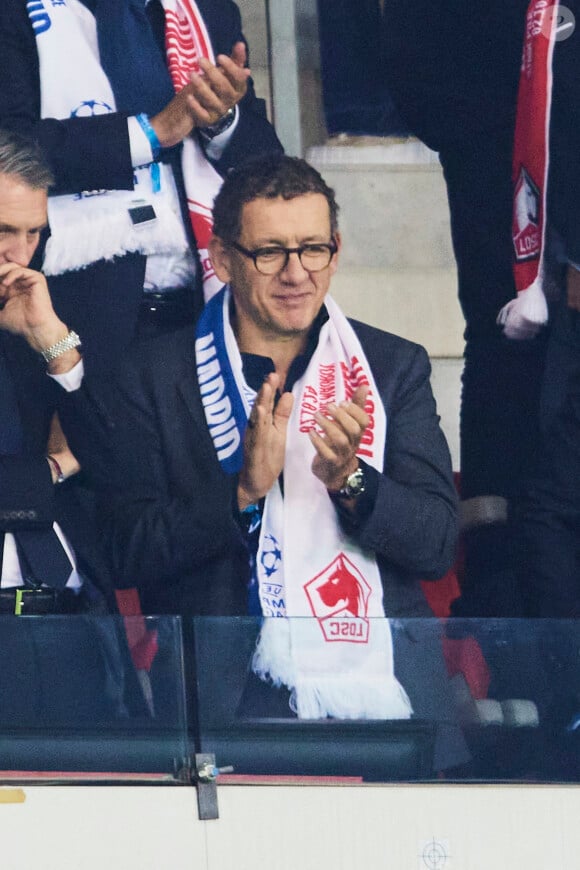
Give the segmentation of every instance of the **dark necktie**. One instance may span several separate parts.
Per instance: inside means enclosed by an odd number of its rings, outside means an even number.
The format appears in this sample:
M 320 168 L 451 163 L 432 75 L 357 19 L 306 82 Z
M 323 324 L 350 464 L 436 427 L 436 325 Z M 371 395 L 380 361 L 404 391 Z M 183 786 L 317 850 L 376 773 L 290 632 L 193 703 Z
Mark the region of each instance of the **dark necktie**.
M 70 561 L 54 529 L 45 529 L 23 530 L 13 532 L 17 547 L 22 575 L 27 584 L 38 585 L 43 583 L 54 588 L 64 588 L 72 569 Z M 13 384 L 0 342 L 0 455 L 19 455 L 22 450 L 22 435 L 20 417 Z

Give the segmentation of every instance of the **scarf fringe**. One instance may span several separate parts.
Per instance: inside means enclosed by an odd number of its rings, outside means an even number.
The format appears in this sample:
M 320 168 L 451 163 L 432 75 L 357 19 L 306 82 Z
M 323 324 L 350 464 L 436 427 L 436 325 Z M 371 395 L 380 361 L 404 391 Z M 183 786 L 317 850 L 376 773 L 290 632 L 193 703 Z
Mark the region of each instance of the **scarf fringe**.
M 528 288 L 519 292 L 516 299 L 512 300 L 501 309 L 496 322 L 503 327 L 505 336 L 510 339 L 519 340 L 528 340 L 534 337 L 548 321 L 548 309 L 545 295 L 543 291 L 541 278 L 538 276 Z
M 325 675 L 324 685 L 312 677 L 301 677 L 294 689 L 291 703 L 300 719 L 317 719 L 329 717 L 341 719 L 375 719 L 380 720 L 409 719 L 412 712 L 411 702 L 400 684 L 393 678 L 387 681 L 360 673 Z
M 47 244 L 43 268 L 45 275 L 52 276 L 81 269 L 99 260 L 111 260 L 129 253 L 139 253 L 144 255 L 163 254 L 184 254 L 188 246 L 183 224 L 166 202 L 156 201 L 155 206 L 157 218 L 149 227 L 141 226 L 136 230 L 130 219 L 127 208 L 112 211 L 109 202 L 90 204 L 89 208 L 70 212 L 68 222 L 58 220 L 58 234 L 50 237 Z
M 252 662 L 252 669 L 257 676 L 277 687 L 284 685 L 292 689 L 296 682 L 296 665 L 291 653 L 291 647 L 290 620 L 286 618 L 271 618 L 265 620 L 258 638 Z
M 317 672 L 307 675 L 298 668 L 291 652 L 291 618 L 271 618 L 264 622 L 256 646 L 251 666 L 254 673 L 261 679 L 277 687 L 284 685 L 291 691 L 290 706 L 300 719 L 319 719 L 329 717 L 344 719 L 408 719 L 412 714 L 412 706 L 407 694 L 393 674 L 364 673 L 359 669 L 348 671 L 341 669 L 335 674 Z

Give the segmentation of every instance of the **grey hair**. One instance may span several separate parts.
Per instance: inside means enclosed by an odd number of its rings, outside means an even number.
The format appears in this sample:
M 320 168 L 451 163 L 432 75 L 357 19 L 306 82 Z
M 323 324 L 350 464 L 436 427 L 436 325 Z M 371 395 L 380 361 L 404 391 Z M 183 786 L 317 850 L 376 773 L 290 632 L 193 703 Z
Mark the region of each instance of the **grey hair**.
M 0 175 L 6 175 L 16 178 L 22 183 L 35 190 L 43 189 L 48 190 L 54 183 L 54 178 L 46 160 L 38 144 L 32 140 L 11 131 L 0 130 Z

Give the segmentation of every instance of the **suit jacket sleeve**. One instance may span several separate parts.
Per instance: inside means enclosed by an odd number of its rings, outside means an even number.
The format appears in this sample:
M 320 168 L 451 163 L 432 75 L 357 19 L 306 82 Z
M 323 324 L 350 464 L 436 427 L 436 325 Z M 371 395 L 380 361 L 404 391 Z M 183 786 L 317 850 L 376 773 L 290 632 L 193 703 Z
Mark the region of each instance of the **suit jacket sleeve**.
M 383 474 L 369 468 L 367 473 L 377 475 L 375 502 L 369 515 L 360 523 L 351 523 L 343 516 L 342 521 L 361 546 L 373 551 L 388 564 L 406 574 L 425 579 L 436 579 L 447 571 L 454 559 L 457 533 L 457 503 L 448 448 L 441 429 L 429 380 L 430 366 L 426 351 L 421 347 L 379 332 L 380 337 L 363 343 L 387 413 L 387 439 Z
M 225 553 L 239 550 L 241 538 L 232 507 L 236 483 L 219 469 L 204 419 L 192 417 L 175 383 L 175 368 L 167 364 L 170 375 L 164 377 L 168 343 L 162 340 L 144 345 L 145 358 L 138 352 L 128 359 L 114 386 L 85 382 L 81 390 L 65 395 L 61 408 L 61 420 L 70 445 L 93 486 L 101 491 L 105 524 L 104 533 L 108 539 L 116 585 L 155 589 L 187 576 L 193 576 Z M 178 348 L 176 354 L 186 370 L 184 382 L 191 385 L 195 378 L 194 360 Z
M 55 491 L 49 466 L 45 456 L 50 417 L 54 406 L 55 393 L 36 357 L 19 337 L 1 333 L 0 340 L 2 346 L 0 350 L 7 364 L 13 381 L 19 408 L 23 439 L 23 448 L 20 455 L 0 455 L 0 533 L 15 530 L 50 526 L 55 518 Z
M 56 179 L 55 193 L 67 193 L 97 189 L 133 189 L 133 179 L 126 116 L 120 113 L 68 120 L 40 119 L 40 77 L 36 42 L 28 17 L 24 0 L 4 0 L 0 6 L 0 60 L 3 85 L 0 91 L 0 126 L 37 137 L 41 143 Z
M 0 456 L 0 532 L 10 532 L 26 529 L 50 527 L 55 519 L 55 506 L 54 489 L 49 466 L 43 454 L 39 456 Z
M 121 112 L 87 118 L 74 118 L 63 120 L 40 118 L 40 86 L 39 65 L 35 39 L 28 17 L 24 0 L 4 0 L 0 5 L 0 61 L 3 86 L 0 90 L 0 126 L 38 137 L 57 181 L 53 192 L 58 194 L 100 189 L 133 189 L 133 177 L 126 114 Z M 222 174 L 241 160 L 258 151 L 281 150 L 280 143 L 265 116 L 263 101 L 257 99 L 251 86 L 240 107 L 241 114 L 238 126 L 216 167 Z M 207 25 L 217 53 L 230 53 L 234 43 L 242 38 L 239 12 L 234 3 L 208 4 Z

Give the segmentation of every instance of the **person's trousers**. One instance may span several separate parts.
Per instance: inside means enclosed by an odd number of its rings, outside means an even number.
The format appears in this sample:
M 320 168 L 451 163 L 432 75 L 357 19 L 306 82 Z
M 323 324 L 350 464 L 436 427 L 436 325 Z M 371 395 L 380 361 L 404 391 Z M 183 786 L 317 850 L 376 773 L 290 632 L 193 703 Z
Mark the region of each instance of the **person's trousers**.
M 408 129 L 400 117 L 388 92 L 384 60 L 382 12 L 379 0 L 318 0 L 318 16 L 324 108 L 327 130 L 330 135 L 345 133 L 354 135 L 399 136 L 409 135 Z
M 521 544 L 521 566 L 519 578 L 526 615 L 532 617 L 580 618 L 580 314 L 567 307 L 564 298 L 555 316 L 549 344 L 542 390 L 540 418 L 542 433 L 542 451 L 520 499 L 515 520 L 518 539 Z

